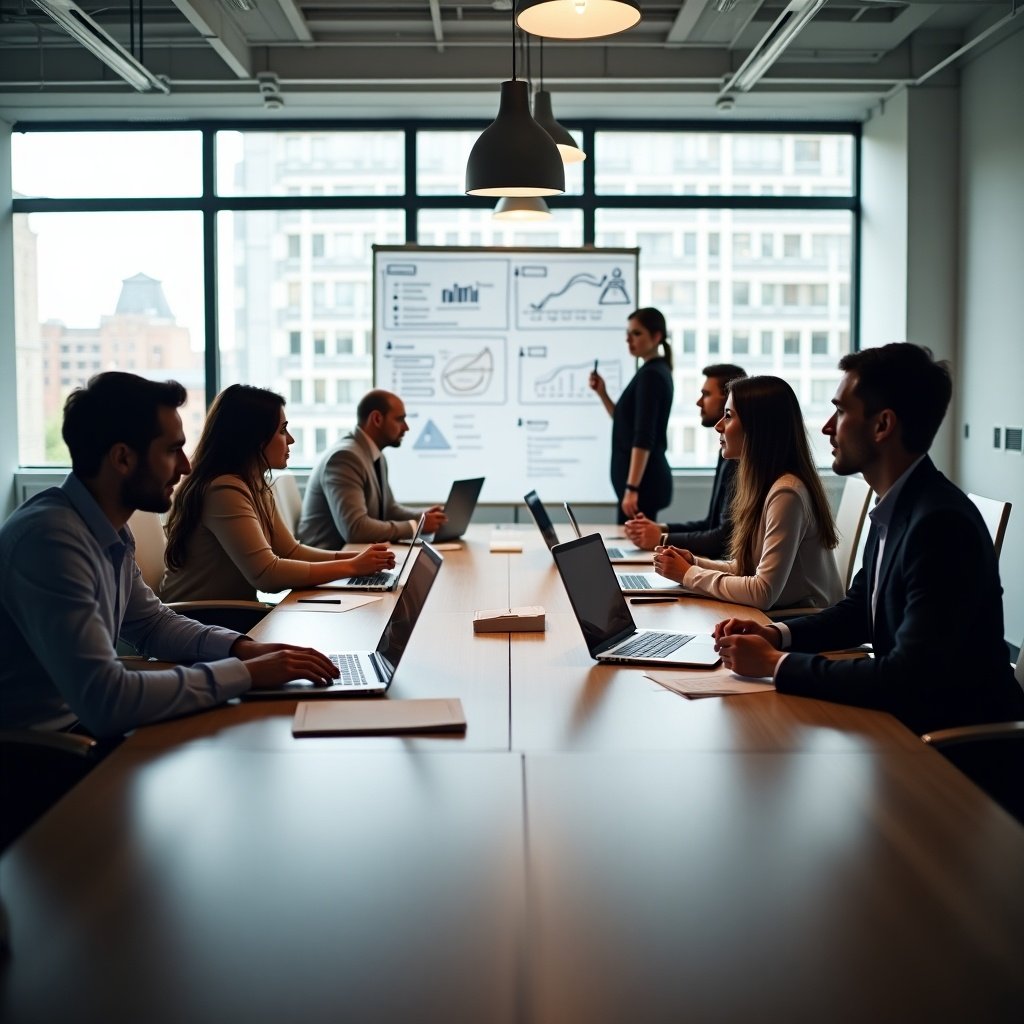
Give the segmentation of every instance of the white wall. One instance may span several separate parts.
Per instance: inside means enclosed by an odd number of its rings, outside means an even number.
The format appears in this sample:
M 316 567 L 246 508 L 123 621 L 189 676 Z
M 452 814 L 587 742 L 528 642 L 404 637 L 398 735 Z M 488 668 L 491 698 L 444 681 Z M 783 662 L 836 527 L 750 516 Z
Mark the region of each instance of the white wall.
M 11 125 L 0 120 L 0 522 L 14 508 L 14 472 L 18 463 L 17 395 L 15 373 L 16 364 L 14 318 L 14 290 L 11 161 Z
M 1020 646 L 1024 632 L 1024 458 L 993 449 L 993 425 L 1024 425 L 1024 105 L 1024 31 L 1020 31 L 971 62 L 962 73 L 960 113 L 960 211 L 961 233 L 959 287 L 960 372 L 958 376 L 959 420 L 956 480 L 963 489 L 1014 502 L 1001 557 L 1007 641 Z M 969 425 L 970 437 L 963 439 L 963 424 Z
M 907 92 L 902 92 L 875 110 L 864 126 L 862 137 L 862 202 L 860 335 L 863 348 L 905 339 L 907 318 L 908 116 Z
M 938 358 L 957 360 L 957 279 L 959 158 L 957 144 L 958 90 L 948 87 L 922 88 L 904 91 L 874 111 L 864 129 L 862 147 L 863 214 L 862 237 L 861 345 L 870 347 L 894 341 L 909 341 L 928 346 Z M 952 410 L 932 446 L 931 457 L 944 472 L 953 473 L 956 411 Z

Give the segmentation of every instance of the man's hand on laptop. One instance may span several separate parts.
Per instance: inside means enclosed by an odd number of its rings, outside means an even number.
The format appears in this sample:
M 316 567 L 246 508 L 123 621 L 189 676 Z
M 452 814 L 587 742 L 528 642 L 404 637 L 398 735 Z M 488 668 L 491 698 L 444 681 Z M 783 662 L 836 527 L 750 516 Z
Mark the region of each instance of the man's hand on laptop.
M 384 543 L 375 543 L 367 547 L 357 554 L 347 560 L 347 568 L 351 569 L 352 575 L 369 575 L 377 572 L 394 568 L 396 561 L 394 552 Z
M 326 686 L 339 676 L 338 670 L 328 658 L 314 649 L 279 643 L 262 643 L 241 636 L 232 647 L 231 654 L 244 662 L 249 672 L 253 689 L 273 689 L 293 680 L 304 679 L 317 685 Z
M 652 550 L 658 545 L 663 529 L 661 525 L 648 519 L 643 513 L 639 513 L 624 524 L 624 531 L 628 539 L 639 548 L 647 550 Z
M 443 524 L 447 522 L 447 518 L 441 506 L 434 506 L 426 510 L 423 532 L 429 534 L 436 532 Z
M 780 631 L 770 624 L 761 624 L 749 619 L 730 618 L 717 624 L 713 632 L 717 650 L 721 656 L 724 666 L 740 675 L 755 677 L 770 677 L 774 675 L 776 664 L 784 654 L 779 649 L 781 638 Z

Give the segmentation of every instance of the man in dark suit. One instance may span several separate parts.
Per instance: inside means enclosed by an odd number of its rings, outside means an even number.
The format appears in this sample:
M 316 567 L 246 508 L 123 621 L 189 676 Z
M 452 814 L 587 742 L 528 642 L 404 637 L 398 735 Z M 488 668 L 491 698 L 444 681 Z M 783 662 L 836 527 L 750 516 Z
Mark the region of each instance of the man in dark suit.
M 387 463 L 382 451 L 388 447 L 398 447 L 408 429 L 404 404 L 398 396 L 383 390 L 372 390 L 362 398 L 357 408 L 357 428 L 324 454 L 311 474 L 305 490 L 301 516 L 296 532 L 302 544 L 335 550 L 347 543 L 387 542 L 412 538 L 420 512 L 400 505 L 394 498 L 389 482 Z M 433 534 L 447 519 L 440 505 L 426 509 L 424 533 Z
M 731 525 L 726 514 L 728 510 L 739 461 L 724 459 L 719 453 L 714 477 L 710 505 L 707 516 L 701 519 L 679 523 L 656 523 L 639 514 L 625 523 L 624 530 L 628 538 L 638 547 L 652 551 L 660 542 L 661 534 L 669 533 L 668 544 L 688 549 L 696 555 L 712 558 L 728 557 L 731 534 Z M 716 364 L 703 368 L 705 378 L 697 404 L 701 411 L 701 426 L 712 429 L 723 416 L 729 382 L 734 379 L 745 377 L 746 373 L 742 368 L 733 364 Z
M 739 619 L 724 620 L 715 630 L 724 665 L 743 675 L 773 676 L 778 691 L 886 710 L 918 733 L 954 726 L 1024 717 L 1024 695 L 1013 676 L 1004 639 L 1001 585 L 992 541 L 980 516 L 968 498 L 936 469 L 927 454 L 953 393 L 948 369 L 915 344 L 892 344 L 848 355 L 839 362 L 844 374 L 833 402 L 836 410 L 822 430 L 832 441 L 835 473 L 845 475 L 860 472 L 879 497 L 873 509 L 863 565 L 842 602 L 820 613 L 766 626 Z M 813 653 L 846 648 L 871 642 L 875 657 L 832 661 Z

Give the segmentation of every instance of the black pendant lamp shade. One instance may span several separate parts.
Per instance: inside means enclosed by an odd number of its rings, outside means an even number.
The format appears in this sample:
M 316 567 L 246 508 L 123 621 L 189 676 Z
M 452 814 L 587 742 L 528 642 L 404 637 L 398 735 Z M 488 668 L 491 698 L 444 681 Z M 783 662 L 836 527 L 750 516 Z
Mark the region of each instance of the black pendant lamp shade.
M 565 192 L 564 165 L 559 151 L 551 136 L 534 120 L 530 110 L 528 85 L 526 81 L 515 79 L 501 83 L 501 97 L 497 116 L 476 141 L 469 156 L 466 173 L 466 193 L 471 195 L 525 197 L 556 195 Z
M 547 133 L 555 143 L 564 163 L 573 163 L 585 160 L 586 154 L 581 150 L 570 132 L 555 119 L 552 107 L 551 93 L 542 89 L 534 93 L 534 119 Z

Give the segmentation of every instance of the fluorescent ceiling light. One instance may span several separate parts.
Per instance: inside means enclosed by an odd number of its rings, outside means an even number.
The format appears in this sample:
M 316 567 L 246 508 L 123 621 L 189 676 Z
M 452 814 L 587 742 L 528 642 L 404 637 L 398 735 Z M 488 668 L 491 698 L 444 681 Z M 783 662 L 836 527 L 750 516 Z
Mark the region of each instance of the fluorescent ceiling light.
M 104 64 L 140 92 L 159 91 L 166 94 L 170 92 L 169 86 L 154 75 L 89 16 L 71 0 L 32 0 L 36 5 L 79 43 L 88 50 Z
M 791 0 L 727 84 L 725 91 L 748 91 L 756 84 L 782 54 L 796 36 L 824 4 L 826 0 Z

